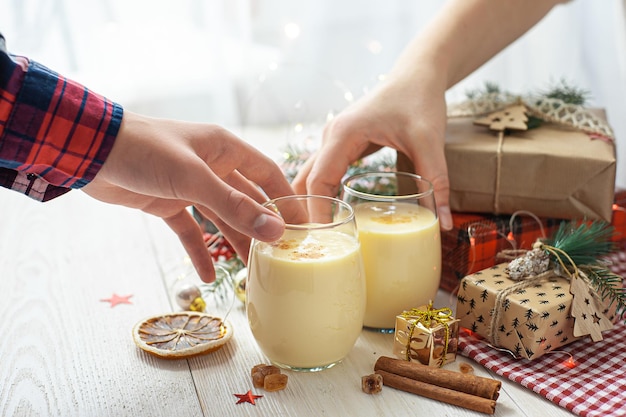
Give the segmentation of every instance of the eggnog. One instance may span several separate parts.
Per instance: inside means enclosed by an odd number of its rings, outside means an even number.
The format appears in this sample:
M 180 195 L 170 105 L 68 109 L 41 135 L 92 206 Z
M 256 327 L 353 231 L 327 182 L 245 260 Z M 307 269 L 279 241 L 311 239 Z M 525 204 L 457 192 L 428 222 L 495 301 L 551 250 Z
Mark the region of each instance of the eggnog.
M 364 321 L 364 326 L 381 329 L 393 329 L 395 325 L 395 316 L 406 310 L 426 304 L 435 297 L 440 282 L 441 254 L 439 223 L 433 212 L 416 204 L 383 202 L 369 202 L 356 205 L 354 209 L 365 268 L 367 287 L 367 306 Z
M 361 332 L 365 307 L 365 280 L 361 255 L 357 238 L 335 230 L 324 229 L 310 230 L 287 230 L 279 241 L 271 243 L 255 242 L 250 256 L 246 289 L 247 316 L 253 334 L 260 348 L 273 363 L 295 369 L 320 369 L 338 362 L 348 354 Z

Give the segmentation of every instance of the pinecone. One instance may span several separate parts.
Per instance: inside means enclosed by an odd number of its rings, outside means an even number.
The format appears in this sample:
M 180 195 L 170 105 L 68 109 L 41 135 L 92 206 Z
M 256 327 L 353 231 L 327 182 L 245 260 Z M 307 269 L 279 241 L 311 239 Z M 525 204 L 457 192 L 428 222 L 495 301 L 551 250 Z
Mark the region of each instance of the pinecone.
M 511 279 L 516 280 L 520 280 L 529 277 L 535 276 L 545 272 L 549 269 L 549 264 L 550 262 L 549 255 L 546 251 L 536 248 L 529 251 L 524 255 L 511 261 L 507 267 L 507 271 Z

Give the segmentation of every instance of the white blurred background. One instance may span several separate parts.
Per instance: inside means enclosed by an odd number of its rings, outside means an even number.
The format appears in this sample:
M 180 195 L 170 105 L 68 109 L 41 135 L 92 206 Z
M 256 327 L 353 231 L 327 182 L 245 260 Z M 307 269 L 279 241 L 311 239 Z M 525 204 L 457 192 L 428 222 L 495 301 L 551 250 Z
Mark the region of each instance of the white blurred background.
M 246 138 L 245 126 L 280 125 L 302 131 L 320 129 L 327 118 L 367 92 L 390 67 L 405 45 L 441 7 L 443 0 L 341 0 L 31 0 L 0 0 L 0 31 L 5 35 L 10 52 L 28 56 L 120 103 L 127 109 L 155 116 L 216 123 L 231 128 Z M 463 100 L 466 90 L 482 86 L 485 81 L 496 82 L 502 89 L 515 93 L 543 90 L 561 79 L 590 92 L 592 106 L 605 107 L 618 139 L 618 185 L 626 188 L 626 101 L 626 17 L 624 0 L 574 0 L 556 8 L 530 32 L 469 77 L 449 91 L 448 102 Z M 264 142 L 266 149 L 275 152 L 297 136 L 281 133 Z

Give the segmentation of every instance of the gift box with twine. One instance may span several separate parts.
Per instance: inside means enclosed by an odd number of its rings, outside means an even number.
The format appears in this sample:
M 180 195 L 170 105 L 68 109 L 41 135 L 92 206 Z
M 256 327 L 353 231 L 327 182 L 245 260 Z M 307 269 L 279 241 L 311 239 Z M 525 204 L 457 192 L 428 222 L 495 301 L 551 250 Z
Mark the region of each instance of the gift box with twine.
M 445 143 L 445 151 L 450 183 L 450 209 L 457 212 L 497 214 L 512 214 L 520 210 L 529 211 L 540 217 L 564 219 L 582 218 L 611 220 L 611 209 L 615 184 L 616 164 L 614 136 L 603 110 L 586 108 L 554 99 L 496 94 L 449 106 Z M 416 172 L 406 156 L 398 153 L 398 170 Z M 531 120 L 540 122 L 537 127 L 529 126 Z
M 529 251 L 523 251 L 509 263 L 502 263 L 467 276 L 461 282 L 457 296 L 457 316 L 460 321 L 460 326 L 467 329 L 478 338 L 496 348 L 506 350 L 516 357 L 534 359 L 588 335 L 595 341 L 602 340 L 602 332 L 611 329 L 618 315 L 623 315 L 626 297 L 622 285 L 622 278 L 610 272 L 601 260 L 587 264 L 577 264 L 574 259 L 591 259 L 578 257 L 573 249 L 572 256 L 558 246 L 567 239 L 559 236 L 555 240 L 557 247 L 537 241 Z M 589 225 L 581 224 L 575 231 L 589 231 L 588 235 L 595 237 L 599 230 L 596 224 Z M 605 252 L 597 256 L 606 255 L 609 248 L 614 249 L 614 244 L 606 241 Z M 570 226 L 562 224 L 557 234 Z

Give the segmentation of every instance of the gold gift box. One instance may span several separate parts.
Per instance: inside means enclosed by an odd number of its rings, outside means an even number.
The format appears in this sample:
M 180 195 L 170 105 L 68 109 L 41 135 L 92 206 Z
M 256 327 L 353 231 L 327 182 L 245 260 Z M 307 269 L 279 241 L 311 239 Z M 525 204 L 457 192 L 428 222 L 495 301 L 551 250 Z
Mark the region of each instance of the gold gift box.
M 506 270 L 508 263 L 503 263 L 467 276 L 462 281 L 458 292 L 456 314 L 460 321 L 460 326 L 483 338 L 485 342 L 509 351 L 517 357 L 536 359 L 549 352 L 582 338 L 574 336 L 574 319 L 570 314 L 573 297 L 569 290 L 570 284 L 569 280 L 555 274 L 550 274 L 529 286 L 515 290 L 502 299 L 501 303 L 496 307 L 496 297 L 503 291 L 518 283 L 508 277 Z M 610 321 L 614 321 L 614 310 L 608 313 Z
M 417 361 L 425 365 L 440 367 L 447 363 L 452 362 L 456 359 L 458 340 L 459 320 L 451 316 L 444 319 L 429 321 L 425 324 L 418 316 L 412 316 L 410 311 L 396 316 L 395 331 L 393 350 L 394 355 L 408 361 Z M 427 311 L 429 307 L 425 306 L 411 311 Z

